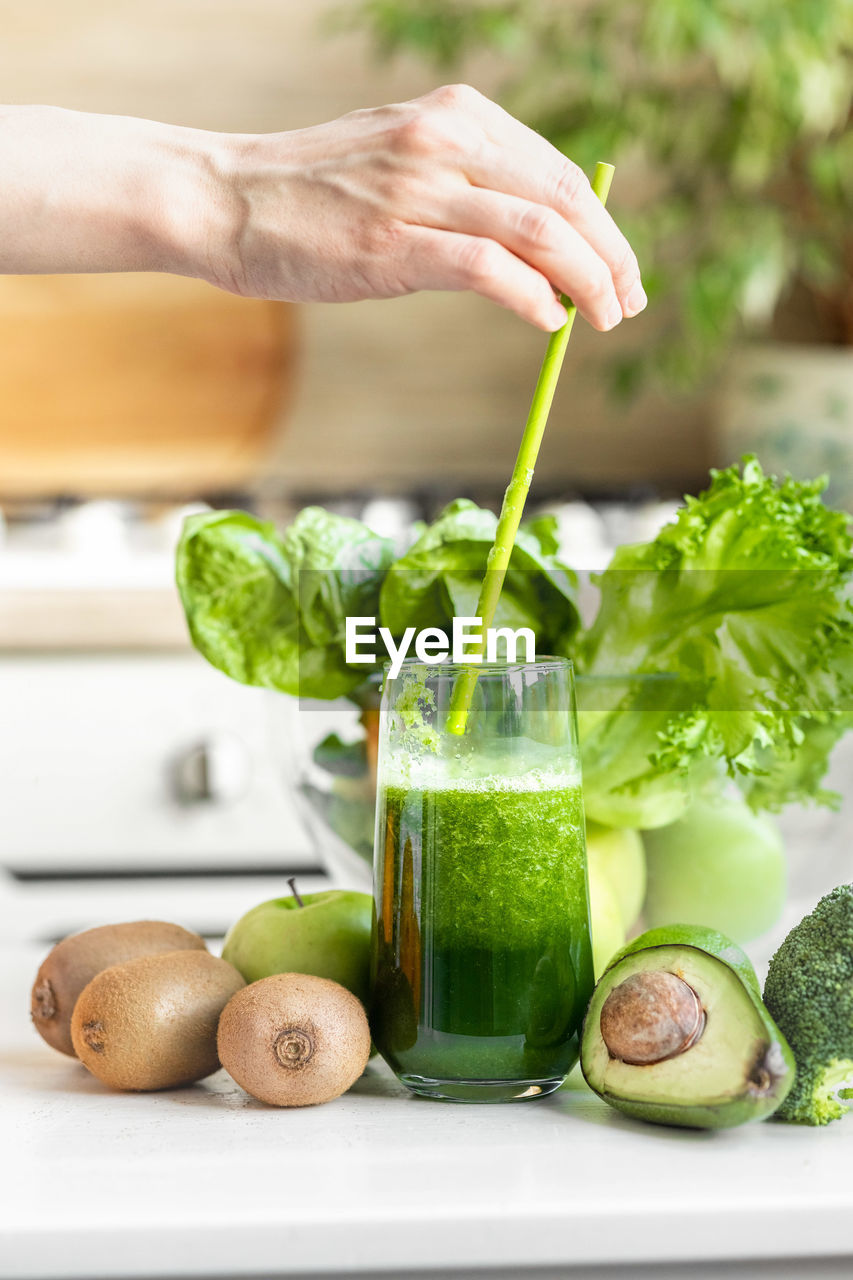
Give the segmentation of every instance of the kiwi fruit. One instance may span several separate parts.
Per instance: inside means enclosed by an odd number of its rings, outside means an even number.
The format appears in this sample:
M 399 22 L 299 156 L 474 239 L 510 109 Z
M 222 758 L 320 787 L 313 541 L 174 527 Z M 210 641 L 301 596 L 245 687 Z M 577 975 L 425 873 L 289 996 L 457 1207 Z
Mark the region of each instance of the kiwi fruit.
M 108 967 L 140 956 L 185 949 L 206 951 L 205 941 L 198 935 L 172 923 L 145 920 L 97 927 L 66 937 L 51 950 L 39 969 L 31 992 L 31 1018 L 38 1032 L 51 1047 L 70 1056 L 75 1056 L 71 1035 L 71 1019 L 74 1006 L 82 990 L 96 974 Z
M 301 1106 L 328 1102 L 345 1092 L 364 1071 L 371 1051 L 370 1031 L 363 1005 L 349 990 L 329 979 L 294 973 L 281 973 L 258 980 L 237 993 L 226 1006 L 220 1019 L 217 1041 L 221 1064 L 241 1087 L 261 1101 L 279 1106 Z
M 146 1091 L 169 1088 L 190 1083 L 213 1073 L 219 1066 L 216 1044 L 217 1023 L 224 1006 L 246 982 L 233 966 L 205 951 L 185 950 L 138 957 L 103 970 L 90 981 L 79 996 L 72 1015 L 71 1030 L 73 1046 L 82 1063 L 102 1082 L 119 1090 Z

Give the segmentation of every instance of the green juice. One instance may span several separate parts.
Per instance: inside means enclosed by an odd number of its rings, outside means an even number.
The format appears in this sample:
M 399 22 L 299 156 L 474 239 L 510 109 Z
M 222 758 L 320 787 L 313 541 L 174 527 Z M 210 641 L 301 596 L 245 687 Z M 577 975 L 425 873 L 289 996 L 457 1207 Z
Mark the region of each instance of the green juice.
M 463 1099 L 507 1088 L 505 1097 L 532 1096 L 555 1089 L 577 1060 L 579 1029 L 593 986 L 582 799 L 578 772 L 545 768 L 519 773 L 492 772 L 481 776 L 401 781 L 392 778 L 380 789 L 375 876 L 374 992 L 372 1022 L 375 1044 L 400 1078 L 418 1091 Z

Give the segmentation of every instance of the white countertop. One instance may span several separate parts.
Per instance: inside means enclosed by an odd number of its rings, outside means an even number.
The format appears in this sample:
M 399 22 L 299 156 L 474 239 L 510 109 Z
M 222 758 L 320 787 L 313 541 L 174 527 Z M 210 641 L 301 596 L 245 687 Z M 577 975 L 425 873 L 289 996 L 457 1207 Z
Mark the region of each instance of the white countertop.
M 398 1085 L 383 1064 L 372 1065 L 348 1095 L 324 1107 L 277 1111 L 253 1101 L 222 1072 L 191 1088 L 147 1095 L 109 1093 L 79 1065 L 44 1046 L 27 1022 L 28 992 L 42 951 L 18 946 L 0 952 L 0 1115 L 4 1155 L 0 1177 L 0 1276 L 19 1278 L 350 1275 L 400 1275 L 437 1269 L 445 1276 L 479 1266 L 478 1275 L 588 1275 L 593 1264 L 618 1264 L 617 1275 L 687 1275 L 659 1265 L 672 1262 L 807 1258 L 804 1263 L 689 1271 L 693 1275 L 850 1276 L 853 1267 L 853 1118 L 816 1130 L 766 1122 L 715 1134 L 648 1126 L 621 1116 L 584 1089 L 563 1089 L 550 1098 L 501 1106 L 463 1106 L 416 1099 Z

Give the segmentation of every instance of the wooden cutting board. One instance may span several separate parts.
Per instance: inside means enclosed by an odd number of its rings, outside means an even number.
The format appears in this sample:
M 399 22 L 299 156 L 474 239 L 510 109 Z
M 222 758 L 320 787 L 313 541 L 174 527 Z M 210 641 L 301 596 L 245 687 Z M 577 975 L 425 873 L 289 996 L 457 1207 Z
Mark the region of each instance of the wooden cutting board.
M 240 298 L 196 280 L 157 274 L 0 276 L 0 504 L 5 499 L 108 495 L 189 498 L 243 488 L 259 474 L 274 431 L 279 429 L 290 397 L 296 361 L 295 306 Z

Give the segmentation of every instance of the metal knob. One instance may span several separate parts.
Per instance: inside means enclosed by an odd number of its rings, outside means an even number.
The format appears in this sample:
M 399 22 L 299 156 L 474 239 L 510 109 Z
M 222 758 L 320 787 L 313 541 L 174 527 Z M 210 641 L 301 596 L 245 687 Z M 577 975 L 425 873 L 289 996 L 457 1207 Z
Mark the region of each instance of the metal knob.
M 234 734 L 223 731 L 214 733 L 185 750 L 174 762 L 170 771 L 172 788 L 175 798 L 183 805 L 210 803 L 224 806 L 234 803 L 247 794 L 251 778 L 251 758 L 245 743 Z

